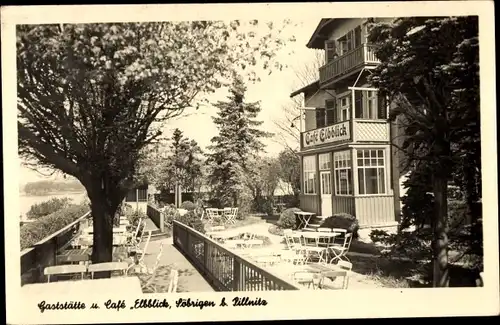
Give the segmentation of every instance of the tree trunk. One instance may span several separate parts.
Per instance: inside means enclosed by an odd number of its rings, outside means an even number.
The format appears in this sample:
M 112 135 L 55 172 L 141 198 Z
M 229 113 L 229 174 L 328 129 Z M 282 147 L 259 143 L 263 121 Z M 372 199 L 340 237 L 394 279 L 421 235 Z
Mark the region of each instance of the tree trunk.
M 433 238 L 433 255 L 434 259 L 433 268 L 433 287 L 449 287 L 448 255 L 447 202 L 447 178 L 442 176 L 438 171 L 433 178 L 433 190 L 435 201 L 434 207 Z
M 101 181 L 95 180 L 93 183 L 92 190 L 88 191 L 91 204 L 93 223 L 93 246 L 91 259 L 93 264 L 107 262 L 112 262 L 113 258 L 112 254 L 113 244 L 113 220 L 118 207 L 121 201 L 118 189 L 102 188 Z M 94 278 L 110 278 L 110 272 L 99 272 L 94 274 Z

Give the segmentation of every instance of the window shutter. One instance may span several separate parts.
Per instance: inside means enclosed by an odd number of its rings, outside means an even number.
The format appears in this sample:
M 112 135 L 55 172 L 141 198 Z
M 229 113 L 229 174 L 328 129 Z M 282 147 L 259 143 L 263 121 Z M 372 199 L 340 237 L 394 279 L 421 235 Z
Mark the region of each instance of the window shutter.
M 325 126 L 325 112 L 324 108 L 316 108 L 316 128 L 320 128 Z
M 361 26 L 357 26 L 354 30 L 354 46 L 355 48 L 359 47 L 362 43 L 362 30 Z
M 337 119 L 336 112 L 337 114 L 336 107 L 336 100 L 334 99 L 327 99 L 329 100 L 325 100 L 326 114 L 327 118 L 326 125 L 331 125 L 336 123 Z
M 380 95 L 377 91 L 377 99 L 378 103 L 377 104 L 378 114 L 378 119 L 387 119 L 387 102 L 385 97 Z
M 363 118 L 363 92 L 365 91 L 358 90 L 354 90 L 355 94 L 355 101 L 354 105 L 355 117 L 358 118 Z
M 335 59 L 336 55 L 336 42 L 333 40 L 329 40 L 325 42 L 325 47 L 327 63 Z

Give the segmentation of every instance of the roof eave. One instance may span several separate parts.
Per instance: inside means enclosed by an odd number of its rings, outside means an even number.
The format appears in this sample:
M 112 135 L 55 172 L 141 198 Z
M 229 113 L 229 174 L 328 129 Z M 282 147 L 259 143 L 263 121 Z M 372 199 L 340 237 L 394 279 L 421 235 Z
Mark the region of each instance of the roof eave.
M 310 39 L 306 45 L 308 48 L 315 49 L 324 49 L 324 36 L 321 35 L 321 32 L 324 27 L 331 23 L 334 19 L 327 18 L 323 18 L 319 23 Z
M 292 98 L 311 89 L 319 89 L 319 80 L 316 81 L 305 86 L 291 93 L 290 96 Z

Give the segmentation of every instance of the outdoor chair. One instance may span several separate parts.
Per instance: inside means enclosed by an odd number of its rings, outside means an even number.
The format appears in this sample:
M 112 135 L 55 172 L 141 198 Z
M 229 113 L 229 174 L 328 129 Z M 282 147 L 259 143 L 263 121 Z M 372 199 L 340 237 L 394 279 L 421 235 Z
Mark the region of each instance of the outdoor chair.
M 162 241 L 160 245 L 160 250 L 156 258 L 155 265 L 150 269 L 146 268 L 146 272 L 145 273 L 150 275 L 150 277 L 146 280 L 142 286 L 141 286 L 143 290 L 149 289 L 153 289 L 151 290 L 156 293 L 157 291 L 156 286 L 154 282 L 155 281 L 158 270 L 160 263 L 161 257 L 163 253 L 163 248 L 164 243 Z
M 134 233 L 133 235 L 132 233 L 131 239 L 129 243 L 130 245 L 138 247 L 140 244 L 142 240 L 146 226 L 146 224 L 144 220 L 140 220 Z
M 300 238 L 292 236 L 293 235 L 293 231 L 287 228 L 284 232 L 284 236 L 287 249 L 281 253 L 281 259 L 285 261 L 290 262 L 293 264 L 305 264 L 305 252 L 303 246 L 300 244 Z M 297 243 L 296 239 L 299 240 Z
M 350 270 L 345 270 L 339 269 L 341 270 L 335 270 L 324 272 L 322 272 L 320 282 L 319 284 L 319 288 L 324 289 L 347 289 L 348 287 L 348 283 Z M 334 285 L 334 281 L 338 278 L 342 278 L 342 284 L 340 288 L 339 287 Z M 330 279 L 332 283 L 326 284 L 325 281 L 326 278 Z
M 236 219 L 238 211 L 238 208 L 224 208 L 224 216 L 226 220 L 227 223 L 236 223 Z
M 336 260 L 340 261 L 343 260 L 350 262 L 346 255 L 349 251 L 352 240 L 352 233 L 346 233 L 344 237 L 342 239 L 342 243 L 340 244 L 335 244 L 329 248 L 331 253 L 333 254 L 333 256 L 330 261 L 329 263 L 333 263 Z
M 244 238 L 240 239 L 231 239 L 224 241 L 224 244 L 229 247 L 234 249 L 239 247 L 246 248 L 248 242 L 254 240 L 255 236 L 256 235 L 252 233 L 251 232 L 247 238 L 247 234 L 244 234 Z
M 214 222 L 214 220 L 219 218 L 220 217 L 216 209 L 211 208 L 207 208 L 206 210 L 205 208 L 207 218 L 209 222 Z
M 324 236 L 320 235 L 314 239 L 314 244 L 312 245 L 307 243 L 308 238 L 302 236 L 301 238 L 303 247 L 306 253 L 306 262 L 310 261 L 310 259 L 315 255 L 318 259 L 318 263 L 328 263 L 328 257 L 329 249 L 333 246 L 333 242 L 334 236 L 328 236 L 325 234 Z
M 132 264 L 128 267 L 127 272 L 133 267 L 135 267 L 139 266 L 142 270 L 143 268 L 147 270 L 147 266 L 144 263 L 144 258 L 146 254 L 152 234 L 151 229 L 148 233 L 147 239 L 144 248 L 139 248 L 138 246 L 134 248 L 130 251 L 131 255 Z M 139 259 L 137 256 L 140 255 Z
M 111 271 L 109 272 L 118 271 L 123 272 L 123 275 L 126 276 L 128 268 L 128 264 L 125 262 L 106 262 L 104 263 L 90 264 L 88 268 L 88 272 L 91 273 L 91 277 L 93 280 L 94 276 L 94 272 L 102 272 Z
M 311 288 L 314 289 L 318 288 L 320 283 L 321 279 L 320 275 L 318 273 L 303 271 L 297 271 L 292 274 L 292 280 L 302 285 L 307 285 L 307 288 Z
M 170 280 L 168 289 L 168 293 L 173 293 L 177 292 L 178 280 L 179 274 L 177 270 L 172 269 L 170 275 Z
M 84 275 L 87 271 L 87 267 L 85 265 L 73 264 L 69 264 L 67 265 L 61 265 L 45 267 L 44 271 L 44 275 L 48 276 L 47 277 L 47 282 L 50 282 L 51 276 L 65 275 L 74 274 L 79 274 L 83 280 L 84 276 Z

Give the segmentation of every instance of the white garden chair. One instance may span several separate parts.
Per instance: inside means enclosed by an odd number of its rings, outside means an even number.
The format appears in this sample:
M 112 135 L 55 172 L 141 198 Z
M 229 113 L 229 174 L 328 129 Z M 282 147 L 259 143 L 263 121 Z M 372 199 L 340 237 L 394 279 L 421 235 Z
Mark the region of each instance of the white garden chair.
M 332 246 L 329 247 L 329 253 L 330 251 L 333 255 L 329 263 L 332 263 L 337 260 L 339 261 L 344 260 L 348 262 L 350 262 L 346 255 L 349 251 L 352 240 L 352 233 L 345 233 L 345 235 L 339 240 L 343 241 L 339 244 L 337 244 L 337 243 Z
M 142 248 L 137 247 L 131 251 L 133 251 L 136 253 L 131 257 L 132 261 L 132 264 L 128 267 L 127 272 L 133 267 L 135 267 L 140 266 L 141 270 L 146 269 L 147 271 L 147 267 L 144 263 L 144 258 L 146 254 L 148 248 L 152 233 L 149 229 L 146 242 L 144 248 L 140 249 Z M 137 255 L 140 255 L 140 259 L 136 259 Z
M 320 284 L 321 278 L 320 274 L 312 272 L 302 271 L 297 271 L 292 274 L 292 280 L 302 285 L 307 285 L 307 288 L 311 288 L 314 289 L 318 288 Z
M 82 280 L 84 278 L 84 274 L 87 272 L 87 268 L 85 265 L 75 264 L 68 264 L 66 265 L 61 265 L 45 267 L 44 269 L 44 273 L 47 277 L 47 282 L 50 282 L 50 279 L 52 275 L 57 275 L 80 274 Z
M 106 263 L 102 263 L 90 264 L 87 271 L 91 273 L 91 277 L 93 280 L 94 276 L 94 272 L 102 272 L 109 271 L 111 272 L 115 271 L 119 271 L 123 272 L 123 274 L 125 277 L 128 269 L 128 264 L 125 262 L 104 262 Z
M 150 277 L 146 280 L 142 279 L 144 282 L 143 286 L 142 284 L 141 286 L 143 290 L 151 288 L 153 292 L 157 293 L 156 284 L 153 282 L 155 281 L 158 270 L 160 263 L 161 257 L 163 253 L 163 247 L 164 243 L 162 242 L 160 245 L 160 250 L 156 258 L 156 259 L 155 263 L 153 267 L 149 269 L 146 267 L 145 273 L 150 275 Z
M 178 280 L 179 275 L 178 271 L 173 269 L 170 274 L 170 280 L 168 289 L 168 293 L 173 293 L 177 292 Z
M 232 223 L 232 224 L 236 223 L 236 219 L 238 211 L 238 208 L 224 208 L 224 217 L 226 218 L 226 222 L 228 223 Z

